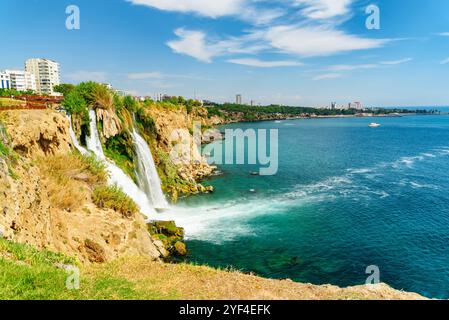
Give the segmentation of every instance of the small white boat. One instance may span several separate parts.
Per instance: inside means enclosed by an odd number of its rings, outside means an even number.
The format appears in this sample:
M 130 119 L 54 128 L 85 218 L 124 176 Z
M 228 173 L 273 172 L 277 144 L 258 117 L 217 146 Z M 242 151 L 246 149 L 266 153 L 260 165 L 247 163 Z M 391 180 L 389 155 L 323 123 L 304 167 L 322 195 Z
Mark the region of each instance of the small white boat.
M 369 127 L 374 128 L 380 127 L 381 125 L 382 124 L 374 123 L 375 122 L 371 123 L 370 122 Z

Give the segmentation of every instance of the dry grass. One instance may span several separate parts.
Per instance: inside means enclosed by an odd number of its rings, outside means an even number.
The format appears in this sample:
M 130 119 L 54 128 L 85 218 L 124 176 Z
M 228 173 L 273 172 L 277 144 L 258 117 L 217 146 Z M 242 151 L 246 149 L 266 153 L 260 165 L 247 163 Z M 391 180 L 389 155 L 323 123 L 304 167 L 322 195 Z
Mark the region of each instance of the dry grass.
M 103 166 L 95 161 L 94 159 L 76 154 L 69 154 L 65 155 L 58 155 L 42 158 L 38 160 L 38 164 L 42 178 L 46 183 L 48 189 L 49 197 L 52 206 L 56 208 L 74 210 L 82 206 L 90 197 L 93 188 L 97 185 L 105 183 L 107 176 Z
M 256 300 L 260 299 L 265 300 L 337 300 L 342 299 L 347 300 L 389 299 L 423 299 L 419 295 L 395 290 L 384 284 L 373 286 L 361 286 L 342 289 L 334 286 L 319 286 L 297 283 L 287 280 L 273 280 L 245 274 L 214 269 L 203 266 L 195 266 L 187 264 L 168 264 L 151 261 L 146 258 L 126 258 L 106 264 L 86 267 L 83 273 L 87 278 L 98 277 L 117 279 L 125 279 L 132 284 L 135 291 L 139 293 L 139 297 L 143 299 L 148 295 L 158 292 L 160 296 L 175 299 L 200 300 L 207 299 L 220 300 L 243 299 Z
M 0 98 L 0 106 L 21 106 L 27 104 L 24 101 L 12 99 L 10 98 Z

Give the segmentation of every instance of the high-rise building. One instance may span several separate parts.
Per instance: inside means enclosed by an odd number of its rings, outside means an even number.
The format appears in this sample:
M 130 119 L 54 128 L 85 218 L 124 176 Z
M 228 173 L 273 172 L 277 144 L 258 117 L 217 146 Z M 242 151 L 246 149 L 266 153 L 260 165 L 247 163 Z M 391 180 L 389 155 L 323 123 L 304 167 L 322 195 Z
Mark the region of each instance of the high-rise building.
M 10 88 L 19 91 L 25 91 L 30 90 L 35 91 L 37 90 L 36 79 L 36 78 L 34 74 L 26 71 L 20 70 L 5 70 L 5 73 L 9 75 L 10 81 Z
M 350 103 L 349 106 L 351 109 L 362 110 L 364 109 L 363 104 L 360 102 L 352 102 L 354 103 Z
M 236 97 L 236 104 L 241 105 L 242 103 L 242 96 L 241 94 L 237 94 Z
M 10 79 L 9 75 L 5 72 L 1 72 L 0 70 L 0 89 L 10 89 Z
M 42 94 L 59 95 L 53 91 L 55 86 L 60 84 L 60 78 L 59 63 L 48 59 L 35 58 L 31 59 L 28 59 L 25 64 L 25 71 L 32 73 L 36 76 L 36 83 L 37 91 Z

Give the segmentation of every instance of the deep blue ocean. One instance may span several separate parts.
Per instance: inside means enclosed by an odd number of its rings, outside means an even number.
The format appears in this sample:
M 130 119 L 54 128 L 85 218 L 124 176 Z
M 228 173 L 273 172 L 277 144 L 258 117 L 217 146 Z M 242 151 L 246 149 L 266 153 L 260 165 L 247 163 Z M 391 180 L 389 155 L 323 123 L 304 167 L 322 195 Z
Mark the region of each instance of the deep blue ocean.
M 347 286 L 364 284 L 368 275 L 364 273 L 368 265 L 374 265 L 380 268 L 380 280 L 397 289 L 416 292 L 431 298 L 449 298 L 449 116 L 407 116 L 399 118 L 365 118 L 290 120 L 277 122 L 242 123 L 225 126 L 229 128 L 279 129 L 279 172 L 273 176 L 252 176 L 250 172 L 258 170 L 258 165 L 219 165 L 222 174 L 209 180 L 216 190 L 213 194 L 191 197 L 182 200 L 179 209 L 173 216 L 179 225 L 186 228 L 189 251 L 188 260 L 213 266 L 233 268 L 272 278 L 287 278 L 301 282 Z M 369 128 L 368 124 L 373 121 L 383 124 L 378 129 Z

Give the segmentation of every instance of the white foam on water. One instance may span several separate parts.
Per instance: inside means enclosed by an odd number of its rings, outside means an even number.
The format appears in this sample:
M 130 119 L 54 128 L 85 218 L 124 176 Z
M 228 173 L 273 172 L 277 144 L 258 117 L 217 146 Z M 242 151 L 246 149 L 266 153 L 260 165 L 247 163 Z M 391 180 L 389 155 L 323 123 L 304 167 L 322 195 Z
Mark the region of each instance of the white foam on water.
M 392 164 L 392 167 L 398 169 L 404 167 L 404 166 L 410 169 L 412 169 L 415 163 L 421 161 L 423 161 L 425 157 L 421 155 L 420 156 L 408 157 L 403 157 L 401 158 L 397 161 Z
M 361 174 L 374 172 L 372 171 L 375 169 L 371 168 L 361 168 L 359 169 L 348 169 L 347 171 L 352 174 Z
M 436 158 L 437 156 L 435 154 L 429 153 L 423 153 L 422 156 L 430 158 Z
M 432 184 L 426 184 L 413 181 L 406 179 L 402 179 L 398 184 L 403 187 L 408 186 L 412 188 L 413 189 L 427 189 L 438 190 L 441 188 L 437 186 Z
M 257 216 L 291 213 L 288 209 L 292 207 L 296 208 L 320 202 L 338 201 L 342 198 L 348 198 L 352 201 L 359 201 L 366 203 L 374 199 L 384 199 L 392 196 L 388 191 L 375 186 L 369 187 L 365 185 L 363 179 L 378 180 L 385 179 L 386 171 L 407 168 L 411 168 L 416 162 L 434 158 L 429 153 L 411 157 L 402 157 L 395 161 L 388 163 L 381 163 L 370 168 L 354 168 L 348 169 L 346 174 L 330 177 L 311 184 L 299 184 L 293 187 L 291 191 L 281 195 L 267 196 L 263 198 L 255 197 L 203 205 L 195 207 L 175 207 L 163 217 L 175 220 L 177 224 L 185 228 L 187 239 L 197 239 L 210 242 L 219 243 L 232 240 L 241 235 L 249 236 L 258 234 L 249 221 Z M 423 185 L 402 179 L 399 186 L 414 188 L 438 188 L 437 186 Z M 449 154 L 449 147 L 446 154 Z

